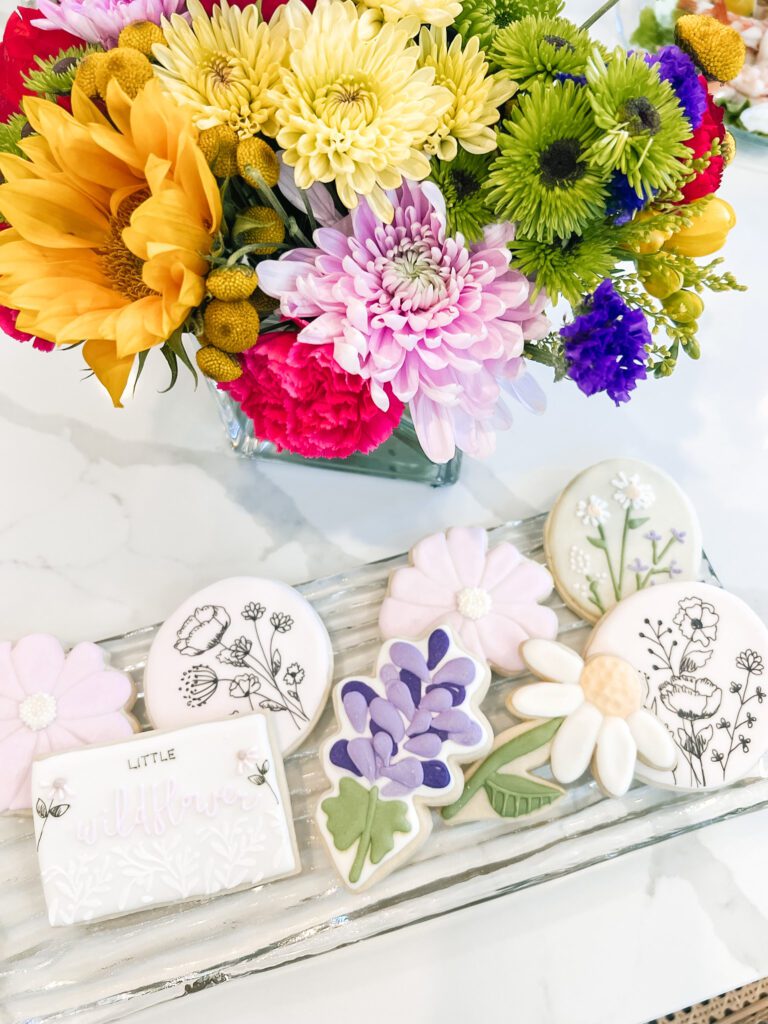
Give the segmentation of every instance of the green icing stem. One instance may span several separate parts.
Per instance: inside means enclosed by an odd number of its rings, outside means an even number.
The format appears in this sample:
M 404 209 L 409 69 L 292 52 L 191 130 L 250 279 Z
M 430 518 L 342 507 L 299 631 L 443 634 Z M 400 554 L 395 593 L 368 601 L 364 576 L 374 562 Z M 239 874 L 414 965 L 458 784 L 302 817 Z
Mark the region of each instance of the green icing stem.
M 447 821 L 456 816 L 484 786 L 489 777 L 506 765 L 528 754 L 549 742 L 557 731 L 564 720 L 562 717 L 549 720 L 514 737 L 490 753 L 468 780 L 460 797 L 455 802 L 443 808 L 442 815 Z
M 360 838 L 356 855 L 349 876 L 350 882 L 357 883 L 360 879 L 371 842 L 372 829 L 378 800 L 378 787 L 373 786 L 369 792 L 364 830 Z

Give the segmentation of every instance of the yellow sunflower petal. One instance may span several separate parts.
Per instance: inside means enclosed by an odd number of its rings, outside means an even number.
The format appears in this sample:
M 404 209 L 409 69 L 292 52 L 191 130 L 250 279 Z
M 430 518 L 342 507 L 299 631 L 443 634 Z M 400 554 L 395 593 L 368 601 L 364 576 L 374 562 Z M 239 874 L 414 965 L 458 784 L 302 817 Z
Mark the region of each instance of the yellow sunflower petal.
M 122 408 L 121 398 L 127 385 L 135 356 L 117 357 L 114 342 L 102 340 L 88 340 L 83 347 L 83 354 L 86 361 L 96 376 L 109 393 L 115 407 Z

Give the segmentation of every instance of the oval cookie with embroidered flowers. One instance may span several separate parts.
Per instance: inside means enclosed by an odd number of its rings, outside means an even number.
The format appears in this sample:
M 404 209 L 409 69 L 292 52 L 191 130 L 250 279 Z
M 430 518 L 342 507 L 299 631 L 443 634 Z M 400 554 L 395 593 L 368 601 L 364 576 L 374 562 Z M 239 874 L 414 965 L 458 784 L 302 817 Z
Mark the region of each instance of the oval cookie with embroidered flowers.
M 557 499 L 547 520 L 544 539 L 546 556 L 558 591 L 567 605 L 588 621 L 595 622 L 620 600 L 652 585 L 677 579 L 697 579 L 702 555 L 701 531 L 696 513 L 689 499 L 672 478 L 656 467 L 634 459 L 618 458 L 592 465 L 572 480 Z
M 699 582 L 675 582 L 649 588 L 621 602 L 597 624 L 587 644 L 586 658 L 620 655 L 636 667 L 644 681 L 644 705 L 662 721 L 679 752 L 674 771 L 655 771 L 652 766 L 641 765 L 637 775 L 648 783 L 685 790 L 719 787 L 747 776 L 768 749 L 768 628 L 740 598 L 714 586 Z

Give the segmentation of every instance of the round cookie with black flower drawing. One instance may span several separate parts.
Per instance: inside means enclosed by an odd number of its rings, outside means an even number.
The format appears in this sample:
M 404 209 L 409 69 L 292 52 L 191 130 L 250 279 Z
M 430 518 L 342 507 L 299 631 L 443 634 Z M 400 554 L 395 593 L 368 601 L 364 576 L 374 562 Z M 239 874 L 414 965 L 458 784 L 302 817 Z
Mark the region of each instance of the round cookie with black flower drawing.
M 689 499 L 669 475 L 652 465 L 630 458 L 615 458 L 593 465 L 575 477 L 558 497 L 547 519 L 544 540 L 547 561 L 559 593 L 569 607 L 588 621 L 595 622 L 619 601 L 634 593 L 671 580 L 696 579 L 699 575 L 702 553 L 701 531 L 696 513 Z

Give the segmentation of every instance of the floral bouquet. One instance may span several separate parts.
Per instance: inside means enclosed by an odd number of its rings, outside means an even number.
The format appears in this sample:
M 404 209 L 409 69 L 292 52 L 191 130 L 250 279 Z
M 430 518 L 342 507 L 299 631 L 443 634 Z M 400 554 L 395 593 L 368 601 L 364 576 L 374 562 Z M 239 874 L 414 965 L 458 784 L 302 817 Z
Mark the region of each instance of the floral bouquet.
M 706 90 L 712 55 L 698 18 L 657 56 L 606 49 L 590 37 L 588 27 L 612 0 L 581 28 L 560 16 L 560 0 L 335 0 L 218 4 L 196 0 L 37 0 L 37 9 L 19 8 L 8 22 L 2 47 L 0 306 L 5 331 L 42 349 L 81 346 L 83 358 L 116 404 L 157 348 L 176 380 L 180 364 L 217 382 L 253 421 L 254 436 L 304 456 L 335 458 L 373 451 L 409 415 L 422 448 L 433 462 L 449 461 L 457 448 L 479 457 L 493 450 L 496 430 L 510 424 L 509 396 L 539 410 L 543 398 L 526 370 L 529 360 L 544 363 L 585 392 L 625 403 L 639 380 L 671 374 L 681 350 L 697 359 L 701 292 L 739 287 L 714 261 L 697 262 L 720 248 L 735 220 L 731 206 L 714 196 L 732 148 Z M 570 308 L 562 327 L 552 328 L 544 310 L 562 298 Z

